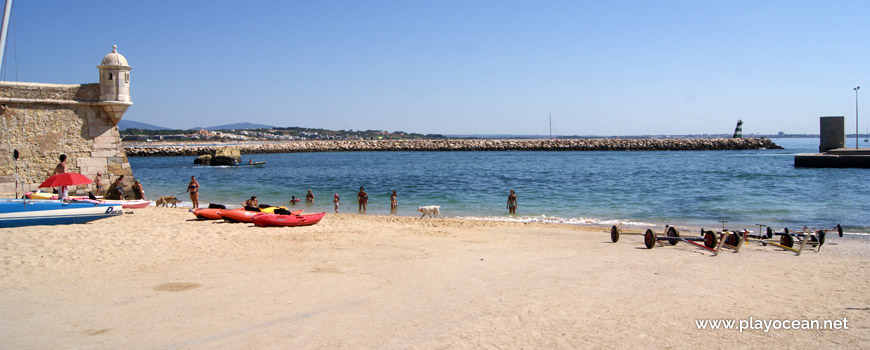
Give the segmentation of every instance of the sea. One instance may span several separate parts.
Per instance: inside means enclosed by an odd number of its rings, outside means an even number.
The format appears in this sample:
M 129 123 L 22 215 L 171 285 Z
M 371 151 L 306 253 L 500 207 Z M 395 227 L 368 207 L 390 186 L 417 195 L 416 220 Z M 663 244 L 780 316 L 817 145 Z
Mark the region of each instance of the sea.
M 757 229 L 759 224 L 780 228 L 831 228 L 840 223 L 847 233 L 870 234 L 870 169 L 814 169 L 793 167 L 794 154 L 818 152 L 819 139 L 780 138 L 772 140 L 785 149 L 777 150 L 707 151 L 561 151 L 451 152 L 358 152 L 243 154 L 241 160 L 266 161 L 262 166 L 211 167 L 192 164 L 195 157 L 129 157 L 136 178 L 142 181 L 148 199 L 175 194 L 187 208 L 192 206 L 185 190 L 191 176 L 196 176 L 201 186 L 200 205 L 215 203 L 236 207 L 255 194 L 261 204 L 282 205 L 311 212 L 333 212 L 333 195 L 339 193 L 342 213 L 358 213 L 357 192 L 363 186 L 369 197 L 366 214 L 418 216 L 417 206 L 440 205 L 443 216 L 487 220 L 553 223 L 600 226 L 619 225 L 627 230 L 658 226 L 721 228 L 723 224 L 730 229 Z M 518 199 L 517 214 L 509 214 L 505 206 L 510 189 L 515 189 Z M 397 190 L 398 211 L 390 213 L 390 194 Z M 315 203 L 305 203 L 304 198 L 309 188 L 315 195 Z M 304 199 L 301 203 L 290 205 L 291 196 Z

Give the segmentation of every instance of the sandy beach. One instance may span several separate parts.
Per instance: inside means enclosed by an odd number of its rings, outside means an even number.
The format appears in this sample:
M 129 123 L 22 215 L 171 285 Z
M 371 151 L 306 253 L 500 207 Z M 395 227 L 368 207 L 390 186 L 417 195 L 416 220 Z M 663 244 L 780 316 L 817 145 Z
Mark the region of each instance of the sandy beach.
M 258 228 L 251 225 L 195 220 L 186 209 L 148 208 L 83 225 L 0 228 L 0 347 L 7 349 L 372 349 L 418 349 L 727 348 L 748 347 L 813 349 L 822 348 L 870 348 L 870 244 L 867 239 L 831 235 L 820 253 L 805 252 L 800 256 L 751 243 L 738 254 L 726 252 L 714 258 L 709 252 L 683 244 L 646 250 L 640 236 L 625 236 L 616 244 L 610 242 L 608 229 L 566 225 L 510 223 L 330 213 L 316 226 L 289 228 Z M 847 320 L 847 330 L 699 330 L 695 320 L 715 319 L 748 320 Z

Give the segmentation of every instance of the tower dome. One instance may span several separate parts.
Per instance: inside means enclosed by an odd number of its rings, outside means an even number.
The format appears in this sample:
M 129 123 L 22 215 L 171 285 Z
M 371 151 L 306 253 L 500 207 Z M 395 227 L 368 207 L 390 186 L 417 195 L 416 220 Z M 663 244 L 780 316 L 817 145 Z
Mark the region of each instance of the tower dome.
M 122 55 L 117 52 L 117 45 L 113 45 L 113 51 L 105 56 L 102 61 L 100 66 L 128 66 L 126 58 Z

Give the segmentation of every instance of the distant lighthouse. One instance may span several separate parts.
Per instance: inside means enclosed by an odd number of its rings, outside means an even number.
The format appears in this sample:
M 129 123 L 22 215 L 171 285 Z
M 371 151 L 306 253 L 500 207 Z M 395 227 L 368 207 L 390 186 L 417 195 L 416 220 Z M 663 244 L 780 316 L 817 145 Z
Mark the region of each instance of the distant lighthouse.
M 734 133 L 732 137 L 733 138 L 742 138 L 742 124 L 743 124 L 742 120 L 738 120 Z

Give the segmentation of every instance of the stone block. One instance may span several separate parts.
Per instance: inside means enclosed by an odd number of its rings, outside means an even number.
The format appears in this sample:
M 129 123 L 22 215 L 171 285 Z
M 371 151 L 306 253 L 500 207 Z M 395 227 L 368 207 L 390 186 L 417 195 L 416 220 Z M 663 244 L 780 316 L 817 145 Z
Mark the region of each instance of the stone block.
M 100 150 L 102 151 L 97 151 L 91 152 L 90 156 L 96 158 L 104 158 L 117 157 L 118 153 L 116 150 Z

